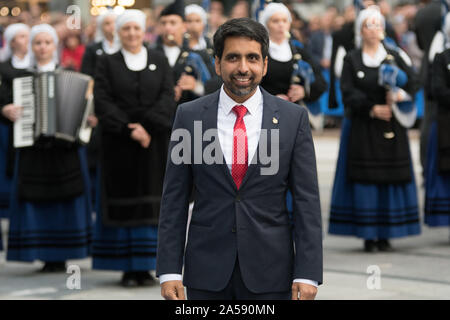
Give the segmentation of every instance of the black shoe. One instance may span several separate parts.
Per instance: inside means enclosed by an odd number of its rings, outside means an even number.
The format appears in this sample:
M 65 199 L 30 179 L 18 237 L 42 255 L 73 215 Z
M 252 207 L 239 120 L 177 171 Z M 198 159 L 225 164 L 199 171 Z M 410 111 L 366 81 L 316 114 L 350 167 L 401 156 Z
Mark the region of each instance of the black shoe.
M 137 275 L 135 272 L 125 272 L 122 277 L 120 284 L 124 287 L 129 288 L 136 287 L 138 286 Z
M 66 263 L 64 262 L 46 262 L 44 266 L 41 270 L 42 273 L 53 273 L 66 272 Z
M 394 251 L 394 250 L 390 243 L 387 239 L 379 239 L 377 242 L 377 246 L 379 251 L 386 252 L 390 252 Z
M 140 286 L 152 286 L 156 284 L 156 280 L 154 278 L 149 272 L 145 271 L 143 272 L 137 272 L 137 281 Z
M 365 252 L 369 252 L 371 253 L 376 252 L 377 248 L 376 241 L 374 240 L 365 240 L 364 243 L 364 250 Z

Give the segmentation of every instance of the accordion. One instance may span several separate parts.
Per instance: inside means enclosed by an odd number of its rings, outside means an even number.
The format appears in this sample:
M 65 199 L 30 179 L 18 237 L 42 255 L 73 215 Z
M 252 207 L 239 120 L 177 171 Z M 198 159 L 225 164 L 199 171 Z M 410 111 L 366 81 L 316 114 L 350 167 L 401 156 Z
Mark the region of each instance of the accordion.
M 85 145 L 89 142 L 92 130 L 88 125 L 87 120 L 89 115 L 93 114 L 94 109 L 93 100 L 93 79 L 89 76 L 76 72 L 60 70 L 53 72 L 40 73 L 25 77 L 13 79 L 13 103 L 23 108 L 22 116 L 14 124 L 14 148 L 20 148 L 32 146 L 42 137 L 50 137 L 71 142 L 79 142 Z

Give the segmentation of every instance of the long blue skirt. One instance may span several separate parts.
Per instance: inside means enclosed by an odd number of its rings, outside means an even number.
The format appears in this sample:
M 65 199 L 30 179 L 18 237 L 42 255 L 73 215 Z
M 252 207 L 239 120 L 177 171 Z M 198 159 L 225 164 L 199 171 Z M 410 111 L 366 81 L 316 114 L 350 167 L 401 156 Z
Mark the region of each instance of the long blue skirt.
M 350 182 L 347 177 L 347 154 L 350 135 L 351 121 L 345 117 L 343 123 L 340 147 L 332 195 L 329 229 L 329 234 L 352 236 L 370 240 L 396 238 L 420 234 L 420 227 L 417 192 L 414 178 L 409 184 L 363 184 Z
M 12 182 L 10 178 L 6 174 L 8 150 L 9 146 L 9 128 L 7 125 L 0 123 L 0 218 L 8 218 L 9 214 L 9 206 L 11 187 Z
M 92 250 L 93 262 L 93 269 L 104 270 L 110 270 L 126 272 L 155 270 L 156 266 L 157 234 L 157 226 L 127 227 L 126 228 L 105 226 L 102 221 L 101 200 L 101 192 L 96 192 L 96 207 L 97 219 L 95 225 Z M 97 190 L 100 190 L 101 182 L 100 176 L 101 170 L 99 168 L 97 179 Z
M 425 197 L 425 223 L 429 226 L 433 227 L 442 226 L 450 226 L 450 173 L 442 174 L 438 173 L 438 127 L 436 121 L 432 124 L 427 151 Z
M 80 148 L 78 153 L 85 183 L 85 191 L 83 195 L 66 201 L 39 203 L 22 202 L 17 199 L 18 160 L 20 156 L 20 150 L 17 154 L 13 183 L 10 212 L 10 228 L 9 232 L 7 260 L 14 261 L 32 262 L 36 260 L 47 262 L 65 261 L 71 259 L 81 259 L 90 255 L 90 247 L 92 235 L 92 209 L 90 195 L 90 183 L 88 174 L 85 148 Z

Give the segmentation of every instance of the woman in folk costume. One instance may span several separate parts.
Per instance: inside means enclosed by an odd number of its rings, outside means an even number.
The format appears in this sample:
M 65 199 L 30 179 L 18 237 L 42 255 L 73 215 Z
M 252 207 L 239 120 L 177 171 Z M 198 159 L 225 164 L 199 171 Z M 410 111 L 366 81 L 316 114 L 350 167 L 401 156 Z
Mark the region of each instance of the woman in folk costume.
M 81 68 L 81 72 L 89 75 L 93 77 L 95 76 L 96 65 L 99 57 L 103 55 L 110 55 L 116 53 L 120 48 L 120 42 L 116 33 L 115 26 L 115 21 L 117 16 L 113 10 L 108 10 L 97 18 L 97 26 L 95 42 L 87 46 L 83 59 Z
M 70 259 L 81 259 L 86 257 L 90 254 L 91 224 L 91 200 L 87 191 L 89 187 L 85 150 L 76 143 L 71 143 L 50 137 L 45 137 L 36 141 L 33 147 L 17 149 L 15 162 L 10 211 L 10 225 L 7 260 L 12 261 L 32 262 L 38 259 L 46 263 L 42 271 L 53 272 L 65 272 L 65 262 Z M 31 30 L 30 42 L 32 51 L 30 75 L 34 73 L 52 72 L 57 69 L 57 53 L 58 38 L 54 28 L 47 24 L 35 25 Z
M 172 73 L 164 54 L 143 46 L 145 26 L 145 16 L 140 10 L 127 10 L 116 19 L 116 26 L 123 48 L 114 55 L 103 55 L 98 62 L 94 91 L 96 111 L 102 133 L 101 164 L 101 183 L 96 212 L 98 216 L 95 229 L 93 248 L 93 268 L 98 269 L 123 271 L 121 284 L 127 287 L 152 284 L 154 280 L 149 271 L 155 269 L 157 241 L 157 227 L 169 138 L 175 107 Z
M 12 145 L 12 124 L 20 113 L 19 109 L 11 103 L 12 99 L 11 94 L 12 79 L 24 73 L 30 62 L 29 45 L 29 36 L 30 30 L 28 26 L 24 24 L 19 23 L 13 24 L 7 27 L 4 34 L 6 45 L 4 49 L 5 57 L 5 61 L 0 64 L 0 218 L 8 218 L 9 204 L 13 170 L 13 157 L 14 151 Z M 0 228 L 0 251 L 2 247 L 1 226 Z
M 313 118 L 321 115 L 319 100 L 320 96 L 326 91 L 327 87 L 326 81 L 323 77 L 319 66 L 315 63 L 310 55 L 300 42 L 296 41 L 290 41 L 289 31 L 292 20 L 289 10 L 284 4 L 278 3 L 271 3 L 266 6 L 259 19 L 261 23 L 265 26 L 269 33 L 270 38 L 268 71 L 261 84 L 262 87 L 270 93 L 286 100 L 306 106 L 310 115 L 310 119 L 313 125 L 316 129 L 320 129 L 324 127 L 314 122 Z
M 388 239 L 420 234 L 417 194 L 410 153 L 407 131 L 393 115 L 397 110 L 396 106 L 411 100 L 418 86 L 415 74 L 396 51 L 384 47 L 381 41 L 384 31 L 384 19 L 376 5 L 362 11 L 357 18 L 356 49 L 347 54 L 344 61 L 341 83 L 346 114 L 343 124 L 339 154 L 332 194 L 329 233 L 337 235 L 355 236 L 364 239 L 364 248 L 368 252 L 393 250 Z M 384 80 L 386 75 L 393 74 L 394 78 L 390 83 L 390 90 Z
M 86 47 L 85 53 L 83 57 L 81 68 L 81 73 L 83 73 L 95 77 L 97 63 L 100 57 L 104 55 L 111 55 L 120 50 L 120 41 L 117 35 L 115 27 L 115 23 L 117 16 L 113 10 L 109 10 L 97 17 L 95 42 Z M 100 138 L 101 134 L 96 126 L 92 132 L 90 141 L 87 147 L 88 166 L 92 184 L 92 198 L 95 206 L 96 192 L 97 192 L 96 187 L 98 183 L 94 182 L 98 179 L 97 172 L 97 168 L 99 160 L 99 151 L 101 143 Z M 92 124 L 97 124 L 98 120 L 93 114 L 91 117 Z
M 443 52 L 436 55 L 432 67 L 432 85 L 433 98 L 436 100 L 437 110 L 433 110 L 433 121 L 428 142 L 426 166 L 425 177 L 426 177 L 425 190 L 425 223 L 431 227 L 446 226 L 450 226 L 450 107 L 449 103 L 450 99 L 450 13 L 446 15 L 444 29 L 446 41 L 445 48 Z

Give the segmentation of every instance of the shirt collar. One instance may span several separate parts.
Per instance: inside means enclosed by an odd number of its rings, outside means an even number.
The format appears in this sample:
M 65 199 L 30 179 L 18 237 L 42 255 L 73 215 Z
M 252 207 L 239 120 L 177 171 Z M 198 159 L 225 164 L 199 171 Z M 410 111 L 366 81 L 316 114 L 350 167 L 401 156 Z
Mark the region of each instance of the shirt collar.
M 37 68 L 38 72 L 51 72 L 55 71 L 56 67 L 55 61 L 54 63 L 53 61 L 45 65 L 41 66 L 38 65 Z
M 228 96 L 224 89 L 224 86 L 222 85 L 219 98 L 219 107 L 222 108 L 226 115 L 229 115 L 233 108 L 237 105 L 244 105 L 247 109 L 249 113 L 253 115 L 257 113 L 260 109 L 262 105 L 263 99 L 261 91 L 259 85 L 256 90 L 256 91 L 249 99 L 242 103 L 238 103 Z
M 292 53 L 290 45 L 288 40 L 283 41 L 280 45 L 270 40 L 269 43 L 269 53 L 272 58 L 278 61 L 282 62 L 286 62 L 292 59 Z
M 379 67 L 384 60 L 385 60 L 387 56 L 387 52 L 382 44 L 380 44 L 376 53 L 373 58 L 367 54 L 363 52 L 362 56 L 363 60 L 363 64 L 367 67 Z
M 12 64 L 14 68 L 19 69 L 26 69 L 29 67 L 31 62 L 30 55 L 28 52 L 23 59 L 19 59 L 17 56 L 13 55 L 12 58 Z

